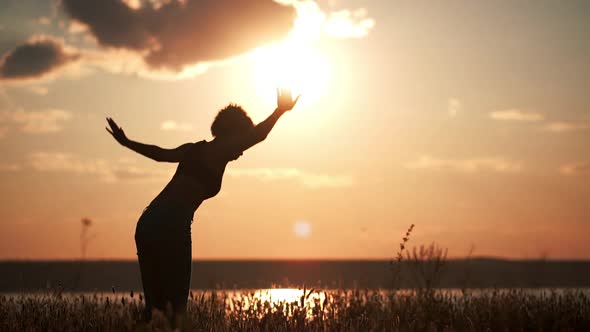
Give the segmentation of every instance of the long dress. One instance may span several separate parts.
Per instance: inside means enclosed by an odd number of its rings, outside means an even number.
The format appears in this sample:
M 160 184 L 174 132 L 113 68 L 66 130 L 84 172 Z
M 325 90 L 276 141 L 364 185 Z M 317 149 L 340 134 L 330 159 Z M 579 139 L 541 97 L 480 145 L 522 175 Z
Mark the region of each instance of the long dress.
M 143 212 L 137 224 L 135 235 L 135 239 L 145 299 L 145 316 L 150 319 L 153 308 L 169 313 L 183 313 L 186 309 L 191 277 L 192 257 L 191 226 L 194 213 L 203 201 L 216 195 L 220 190 L 225 167 L 235 153 L 221 150 L 211 142 L 201 141 L 192 144 L 178 165 L 175 174 L 167 185 Z

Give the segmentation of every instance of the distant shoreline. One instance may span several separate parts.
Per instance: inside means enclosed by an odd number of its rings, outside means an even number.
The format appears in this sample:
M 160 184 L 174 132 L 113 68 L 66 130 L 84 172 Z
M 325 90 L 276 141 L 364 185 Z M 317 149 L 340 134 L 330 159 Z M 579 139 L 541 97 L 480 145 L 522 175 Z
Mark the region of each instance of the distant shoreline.
M 193 260 L 192 289 L 244 289 L 303 286 L 321 288 L 389 288 L 392 284 L 392 266 L 388 260 Z M 493 258 L 449 259 L 441 273 L 433 276 L 435 287 L 450 288 L 578 288 L 590 287 L 590 261 L 580 260 L 509 260 Z M 35 260 L 5 260 L 0 262 L 0 292 L 39 291 L 59 288 L 65 291 L 109 291 L 114 287 L 120 291 L 141 290 L 139 270 L 135 260 L 90 260 L 86 261 L 64 260 L 43 261 Z M 424 276 L 407 261 L 396 269 L 399 273 L 398 288 L 410 288 L 416 286 Z
M 234 258 L 222 258 L 218 259 L 193 259 L 193 262 L 388 262 L 392 259 L 374 259 L 370 258 L 362 259 L 328 258 L 315 258 L 311 259 L 303 258 L 272 259 L 262 258 L 248 258 L 244 259 Z M 463 258 L 451 258 L 447 259 L 448 262 L 461 261 L 488 261 L 511 262 L 536 262 L 540 261 L 549 262 L 571 262 L 590 263 L 590 259 L 575 259 L 577 258 L 565 259 L 537 258 L 532 259 L 510 258 L 487 256 L 476 257 L 478 256 L 467 259 Z M 43 263 L 54 262 L 134 262 L 137 258 L 116 258 L 112 259 L 106 258 L 72 259 L 61 258 L 53 259 L 19 258 L 0 259 L 0 264 L 4 263 L 21 262 Z

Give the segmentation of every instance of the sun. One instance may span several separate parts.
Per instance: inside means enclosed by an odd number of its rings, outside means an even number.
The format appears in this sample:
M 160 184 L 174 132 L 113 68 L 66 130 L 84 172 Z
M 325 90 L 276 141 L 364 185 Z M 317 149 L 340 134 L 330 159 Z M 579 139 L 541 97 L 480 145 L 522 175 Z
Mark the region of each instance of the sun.
M 309 42 L 292 40 L 287 40 L 282 42 L 258 49 L 253 53 L 254 59 L 253 73 L 256 91 L 261 97 L 271 101 L 276 98 L 276 89 L 280 87 L 291 89 L 293 93 L 302 95 L 300 104 L 309 104 L 319 99 L 325 92 L 328 85 L 330 70 L 329 63 L 322 54 L 315 49 Z
M 308 222 L 301 220 L 295 223 L 293 229 L 294 233 L 297 237 L 308 238 L 311 233 L 311 226 Z

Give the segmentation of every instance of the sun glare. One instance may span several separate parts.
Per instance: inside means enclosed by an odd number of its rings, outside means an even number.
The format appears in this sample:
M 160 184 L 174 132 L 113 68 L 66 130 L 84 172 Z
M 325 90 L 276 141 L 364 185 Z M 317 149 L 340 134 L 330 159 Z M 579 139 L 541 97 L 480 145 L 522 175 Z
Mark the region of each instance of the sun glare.
M 308 222 L 304 221 L 297 221 L 294 225 L 293 229 L 296 236 L 305 238 L 309 236 L 311 233 L 311 226 Z
M 276 88 L 280 87 L 291 89 L 295 95 L 302 94 L 300 104 L 307 104 L 312 103 L 321 97 L 325 92 L 329 78 L 329 65 L 323 56 L 308 43 L 289 40 L 283 42 L 262 48 L 254 52 L 254 64 L 253 73 L 257 93 L 266 100 L 271 101 L 276 98 Z
M 236 291 L 228 291 L 229 296 L 227 301 L 225 302 L 232 311 L 234 307 L 234 303 L 243 303 L 243 309 L 247 310 L 258 301 L 262 303 L 267 303 L 274 308 L 280 308 L 286 303 L 290 304 L 294 302 L 301 303 L 303 297 L 307 306 L 308 304 L 310 308 L 315 308 L 316 302 L 323 303 L 326 299 L 326 292 L 311 292 L 304 289 L 290 288 L 272 288 L 270 289 L 262 289 L 256 290 L 252 293 Z M 308 317 L 311 317 L 312 312 L 308 310 Z
M 292 303 L 293 302 L 299 302 L 304 294 L 304 290 L 300 289 L 292 288 L 275 288 L 271 289 L 266 289 L 258 290 L 254 293 L 254 297 L 261 300 L 263 302 L 268 302 L 274 305 L 280 304 L 282 302 Z M 310 304 L 313 304 L 314 300 L 319 299 L 322 303 L 325 298 L 325 293 L 317 293 L 315 292 L 310 294 L 307 298 Z

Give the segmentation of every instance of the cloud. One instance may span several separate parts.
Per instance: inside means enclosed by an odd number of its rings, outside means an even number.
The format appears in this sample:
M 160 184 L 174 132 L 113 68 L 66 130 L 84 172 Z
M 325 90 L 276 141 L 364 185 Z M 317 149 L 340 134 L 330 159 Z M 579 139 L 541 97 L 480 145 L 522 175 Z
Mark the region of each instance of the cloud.
M 118 180 L 132 180 L 130 181 L 138 180 L 163 180 L 170 177 L 172 173 L 165 171 L 150 170 L 141 168 L 131 165 L 120 165 L 113 168 L 111 171 L 113 177 Z
M 232 168 L 227 171 L 228 175 L 235 177 L 253 177 L 262 181 L 274 181 L 279 180 L 294 179 L 298 181 L 304 186 L 311 189 L 328 188 L 341 188 L 353 186 L 354 182 L 352 176 L 346 175 L 331 175 L 315 174 L 302 171 L 295 168 Z
M 162 123 L 160 129 L 166 131 L 191 131 L 192 129 L 192 125 L 188 123 L 178 123 L 174 121 L 170 120 L 169 120 Z
M 590 124 L 586 123 L 563 122 L 555 121 L 557 122 L 552 122 L 542 127 L 543 130 L 554 133 L 563 133 L 577 131 L 586 130 L 590 129 Z
M 367 36 L 369 32 L 375 25 L 375 20 L 367 17 L 367 11 L 363 7 L 354 11 L 346 10 L 337 11 L 329 14 L 324 25 L 324 32 L 329 36 L 339 38 L 359 38 Z
M 138 74 L 143 77 L 153 79 L 182 79 L 203 73 L 212 66 L 222 66 L 240 59 L 257 49 L 287 39 L 305 42 L 325 37 L 340 38 L 360 38 L 367 35 L 375 23 L 364 8 L 325 13 L 314 0 L 299 0 L 229 0 L 211 1 L 189 0 L 63 0 L 62 7 L 72 19 L 69 24 L 71 33 L 76 34 L 84 32 L 104 48 L 83 51 L 85 63 L 113 72 Z
M 55 38 L 47 36 L 34 36 L 32 39 L 4 54 L 0 63 L 0 80 L 13 80 L 36 79 L 43 77 L 53 72 L 62 67 L 79 59 L 80 55 L 72 49 L 65 46 L 63 42 Z
M 21 170 L 21 165 L 17 163 L 0 163 L 0 172 L 15 172 Z
M 462 104 L 460 100 L 455 98 L 450 98 L 449 100 L 448 98 L 447 109 L 449 116 L 454 117 L 456 116 L 461 109 L 462 108 Z
M 223 66 L 243 58 L 256 49 L 287 39 L 303 42 L 314 41 L 323 37 L 340 38 L 361 38 L 366 36 L 376 24 L 364 8 L 348 9 L 332 12 L 324 12 L 315 1 L 307 0 L 134 0 L 60 0 L 57 5 L 71 18 L 67 21 L 59 20 L 59 26 L 77 41 L 82 38 L 88 43 L 97 43 L 99 47 L 79 48 L 68 47 L 58 38 L 47 36 L 36 36 L 4 55 L 0 67 L 0 79 L 16 82 L 43 78 L 67 66 L 67 72 L 75 77 L 99 69 L 115 73 L 136 74 L 148 79 L 182 79 L 205 73 L 211 66 Z
M 541 113 L 524 111 L 517 109 L 510 109 L 506 110 L 494 111 L 489 114 L 492 119 L 496 120 L 507 121 L 530 122 L 538 122 L 544 120 L 544 116 Z
M 292 36 L 300 40 L 317 40 L 323 37 L 340 38 L 362 38 L 368 35 L 370 31 L 375 25 L 375 20 L 369 17 L 366 8 L 358 8 L 353 10 L 347 9 L 331 12 L 326 12 L 322 10 L 317 2 L 309 0 L 305 1 L 285 0 L 279 1 L 291 5 L 297 10 L 297 15 L 292 32 Z
M 340 38 L 361 38 L 366 36 L 376 24 L 364 8 L 348 9 L 332 12 L 324 12 L 315 1 L 307 0 L 134 0 L 61 0 L 55 3 L 70 17 L 69 21 L 59 20 L 59 26 L 76 40 L 82 38 L 88 43 L 97 43 L 99 47 L 77 48 L 66 46 L 62 40 L 48 36 L 36 36 L 5 54 L 0 62 L 0 80 L 18 82 L 53 76 L 59 70 L 67 67 L 66 73 L 76 77 L 99 69 L 115 73 L 136 74 L 148 79 L 182 79 L 205 73 L 211 66 L 223 66 L 244 58 L 254 50 L 287 39 L 303 42 L 314 41 L 323 37 Z
M 63 122 L 69 121 L 72 117 L 71 113 L 64 110 L 56 109 L 49 109 L 41 111 L 26 111 L 22 110 L 10 111 L 5 111 L 0 113 L 0 125 L 6 125 L 17 126 L 19 130 L 26 133 L 39 134 L 58 132 L 62 130 Z
M 48 17 L 44 16 L 37 18 L 37 23 L 41 25 L 50 25 L 51 23 L 51 19 Z
M 64 153 L 34 152 L 29 157 L 30 166 L 37 171 L 46 172 L 67 172 L 83 174 L 97 174 L 99 175 L 108 173 L 110 168 L 105 160 L 100 160 L 82 161 L 69 154 Z
M 590 174 L 590 162 L 581 162 L 579 163 L 575 163 L 564 165 L 560 168 L 560 172 L 565 175 L 573 175 Z
M 44 96 L 48 94 L 49 93 L 49 89 L 47 87 L 43 86 L 37 86 L 33 85 L 35 86 L 30 86 L 28 87 L 31 92 L 40 96 Z
M 141 0 L 122 0 L 123 2 L 131 8 L 134 9 L 140 9 L 142 6 Z
M 129 181 L 163 181 L 170 178 L 173 173 L 169 170 L 140 168 L 127 161 L 109 162 L 103 159 L 83 159 L 69 153 L 55 152 L 36 152 L 29 155 L 24 165 L 38 172 L 54 172 L 69 173 L 79 175 L 91 175 L 96 177 L 101 181 L 106 182 Z M 339 188 L 350 187 L 354 184 L 353 177 L 346 175 L 327 175 L 304 172 L 294 168 L 231 168 L 226 171 L 229 176 L 236 177 L 252 177 L 261 181 L 298 180 L 304 187 L 312 189 L 327 188 Z M 19 169 L 23 168 L 18 164 Z
M 556 121 L 546 121 L 546 120 L 543 114 L 535 112 L 528 112 L 515 109 L 509 109 L 511 110 L 495 111 L 490 113 L 490 117 L 495 120 L 526 122 L 542 122 L 539 128 L 543 131 L 558 134 L 578 131 L 589 130 L 590 128 L 590 123 L 586 122 Z
M 461 159 L 440 159 L 428 156 L 421 156 L 418 160 L 405 164 L 406 168 L 411 169 L 418 169 L 438 171 L 450 171 L 466 173 L 486 172 L 505 173 L 516 173 L 521 171 L 523 167 L 521 162 L 512 161 L 504 158 L 489 158 Z
M 86 26 L 101 46 L 130 50 L 141 53 L 146 63 L 153 69 L 168 69 L 180 72 L 186 65 L 223 59 L 244 53 L 257 47 L 283 39 L 291 29 L 296 12 L 293 7 L 266 0 L 231 0 L 205 1 L 197 0 L 142 2 L 142 6 L 135 9 L 120 0 L 62 0 L 62 6 L 71 18 Z
M 68 33 L 74 35 L 83 33 L 87 31 L 87 26 L 77 21 L 70 21 L 68 26 L 67 29 Z
M 70 173 L 80 175 L 92 175 L 98 177 L 99 180 L 106 182 L 115 182 L 119 180 L 162 180 L 171 176 L 170 172 L 154 170 L 143 169 L 127 163 L 111 163 L 101 159 L 81 159 L 71 154 L 58 152 L 36 152 L 29 155 L 27 165 L 37 172 L 57 172 Z

